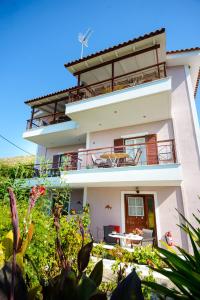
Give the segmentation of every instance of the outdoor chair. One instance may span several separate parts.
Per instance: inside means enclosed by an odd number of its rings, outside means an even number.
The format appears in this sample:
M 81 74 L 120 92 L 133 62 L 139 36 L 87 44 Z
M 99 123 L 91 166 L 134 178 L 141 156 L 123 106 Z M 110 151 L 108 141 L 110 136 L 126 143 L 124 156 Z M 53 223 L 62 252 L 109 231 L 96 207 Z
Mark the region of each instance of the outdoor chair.
M 109 162 L 104 160 L 100 158 L 96 158 L 96 157 L 93 153 L 91 156 L 93 164 L 93 165 L 98 167 L 99 168 L 106 168 L 111 167 L 111 163 L 110 165 Z
M 115 226 L 111 225 L 107 225 L 109 226 L 103 226 L 104 232 L 104 242 L 108 244 L 113 245 L 117 244 L 117 239 L 109 236 L 109 234 L 111 234 L 114 230 L 115 232 Z
M 59 177 L 60 176 L 60 172 L 59 168 L 52 168 L 47 171 L 48 177 Z
M 141 148 L 138 148 L 137 152 L 136 153 L 134 158 L 130 158 L 126 159 L 125 165 L 134 166 L 138 165 L 142 152 Z
M 142 237 L 143 235 L 143 240 L 141 241 L 141 245 L 144 246 L 148 245 L 152 245 L 152 247 L 153 247 L 155 243 L 154 230 L 152 229 L 142 229 L 143 234 Z

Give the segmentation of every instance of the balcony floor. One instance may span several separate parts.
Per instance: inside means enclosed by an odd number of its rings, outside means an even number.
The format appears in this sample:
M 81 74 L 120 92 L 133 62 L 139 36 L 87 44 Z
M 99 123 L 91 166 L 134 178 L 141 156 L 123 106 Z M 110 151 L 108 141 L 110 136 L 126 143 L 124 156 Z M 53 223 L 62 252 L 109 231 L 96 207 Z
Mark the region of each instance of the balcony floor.
M 117 186 L 180 186 L 182 179 L 182 175 L 181 166 L 178 164 L 164 164 L 162 165 L 133 166 L 111 168 L 107 169 L 103 168 L 98 168 L 79 170 L 69 171 L 65 171 L 61 172 L 61 179 L 72 187 L 85 187 L 83 186 L 92 187 Z

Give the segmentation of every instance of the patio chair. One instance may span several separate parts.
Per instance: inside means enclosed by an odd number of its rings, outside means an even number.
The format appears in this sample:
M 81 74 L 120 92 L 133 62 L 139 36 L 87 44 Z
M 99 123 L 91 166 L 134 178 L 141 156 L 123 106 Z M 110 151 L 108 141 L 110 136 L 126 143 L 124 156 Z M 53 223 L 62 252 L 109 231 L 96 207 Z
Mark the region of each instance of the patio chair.
M 138 148 L 134 158 L 128 158 L 125 163 L 125 165 L 134 166 L 136 166 L 139 162 L 142 152 L 141 148 Z
M 141 244 L 142 246 L 146 245 L 144 246 L 148 245 L 152 245 L 152 248 L 155 244 L 154 230 L 152 229 L 142 229 L 143 235 L 142 235 L 143 237 L 143 241 L 142 239 Z
M 33 178 L 36 177 L 40 177 L 40 170 L 38 168 L 34 168 L 33 173 Z
M 114 230 L 115 232 L 115 226 L 111 225 L 106 225 L 108 226 L 103 226 L 104 232 L 104 242 L 108 244 L 113 245 L 117 244 L 117 239 L 109 236 L 109 234 L 111 234 Z
M 110 165 L 109 162 L 104 160 L 100 158 L 96 158 L 96 157 L 93 153 L 91 156 L 93 164 L 93 165 L 98 167 L 99 168 L 106 168 L 111 167 L 111 163 Z

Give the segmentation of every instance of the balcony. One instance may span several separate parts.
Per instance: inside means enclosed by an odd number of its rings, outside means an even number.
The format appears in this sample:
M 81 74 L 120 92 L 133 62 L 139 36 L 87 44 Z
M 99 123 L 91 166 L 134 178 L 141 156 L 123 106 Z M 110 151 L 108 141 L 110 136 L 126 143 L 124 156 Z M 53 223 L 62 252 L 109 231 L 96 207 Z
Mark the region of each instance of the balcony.
M 41 112 L 46 109 L 45 106 L 38 106 L 38 111 L 33 111 L 31 119 L 27 120 L 26 130 L 32 129 L 54 124 L 71 120 L 66 114 L 65 116 L 65 111 L 59 111 L 59 103 L 64 109 L 64 105 L 87 99 L 117 91 L 132 87 L 146 83 L 166 77 L 166 70 L 165 63 L 159 63 L 138 70 L 114 77 L 110 79 L 103 80 L 98 82 L 70 89 L 68 95 L 65 100 L 62 100 L 49 103 L 49 105 L 54 106 L 53 112 L 50 114 L 45 114 Z M 42 115 L 34 117 L 34 114 L 42 113 Z
M 38 128 L 54 124 L 56 124 L 69 121 L 72 120 L 67 116 L 66 116 L 64 112 L 60 112 L 56 113 L 44 115 L 27 120 L 27 124 L 26 129 L 27 130 L 34 128 Z
M 53 147 L 65 145 L 72 143 L 85 143 L 86 132 L 96 131 L 139 124 L 148 123 L 170 118 L 171 116 L 171 103 L 170 99 L 171 83 L 171 79 L 166 77 L 165 64 L 162 63 L 131 72 L 131 74 L 121 75 L 111 79 L 77 88 L 71 89 L 62 99 L 58 99 L 48 103 L 41 103 L 33 109 L 32 116 L 27 122 L 27 128 L 23 136 L 26 139 L 46 147 Z M 47 111 L 52 113 L 45 114 Z
M 61 178 L 61 180 L 73 187 L 96 186 L 113 186 L 123 184 L 129 185 L 138 184 L 136 185 L 151 186 L 180 185 L 182 177 L 181 174 L 180 166 L 177 162 L 174 140 L 164 140 L 166 141 L 151 142 L 126 146 L 110 147 L 91 149 L 84 150 L 62 154 L 58 162 L 48 163 L 42 165 L 35 165 L 34 174 L 35 178 L 43 176 L 52 177 L 57 177 L 59 183 Z
M 94 83 L 81 86 L 70 91 L 69 95 L 69 99 L 68 103 L 76 102 L 93 97 L 106 94 L 114 91 L 121 90 L 125 88 L 131 87 L 156 80 L 162 78 L 166 77 L 166 68 L 165 63 L 161 62 L 163 63 L 156 64 L 146 67 L 130 72 L 100 81 Z

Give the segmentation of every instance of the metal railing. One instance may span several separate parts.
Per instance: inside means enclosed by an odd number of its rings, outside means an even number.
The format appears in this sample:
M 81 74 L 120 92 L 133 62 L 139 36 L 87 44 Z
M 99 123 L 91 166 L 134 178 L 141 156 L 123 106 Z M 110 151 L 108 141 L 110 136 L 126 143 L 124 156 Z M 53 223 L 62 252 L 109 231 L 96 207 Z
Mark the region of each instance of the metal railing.
M 119 90 L 130 87 L 135 87 L 133 86 L 139 85 L 143 83 L 154 81 L 154 80 L 166 77 L 166 67 L 165 62 L 160 62 L 162 63 L 152 65 L 147 67 L 130 72 L 120 75 L 104 80 L 98 82 L 72 89 L 69 93 L 68 103 L 79 101 L 85 99 L 96 96 Z
M 50 125 L 59 123 L 69 121 L 70 119 L 69 117 L 65 115 L 65 112 L 56 112 L 58 113 L 44 115 L 39 117 L 37 117 L 27 120 L 27 124 L 26 128 L 27 130 L 33 128 L 37 128 Z
M 120 75 L 111 78 L 87 85 L 83 85 L 70 89 L 69 90 L 67 98 L 66 96 L 65 104 L 74 102 L 105 94 L 115 91 L 124 89 L 129 87 L 133 87 L 138 85 L 156 80 L 162 78 L 166 77 L 166 66 L 165 62 L 160 62 L 162 63 L 152 65 L 147 67 L 130 72 Z M 69 121 L 69 117 L 65 116 L 65 112 L 56 112 L 51 114 L 50 114 L 39 117 L 33 117 L 27 121 L 27 130 L 34 127 L 38 127 L 45 126 L 61 122 Z M 58 99 L 55 103 L 59 103 Z
M 64 171 L 75 170 L 87 169 L 102 168 L 115 168 L 135 166 L 155 165 L 170 164 L 176 163 L 176 155 L 175 144 L 173 139 L 168 140 L 153 142 L 143 143 L 131 145 L 126 145 L 114 147 L 106 147 L 91 149 L 84 150 L 80 150 L 77 152 L 69 152 L 61 155 L 60 160 L 56 163 L 43 163 L 43 165 L 37 164 L 34 167 L 34 176 L 37 177 L 44 174 L 49 177 L 60 176 L 60 172 Z

